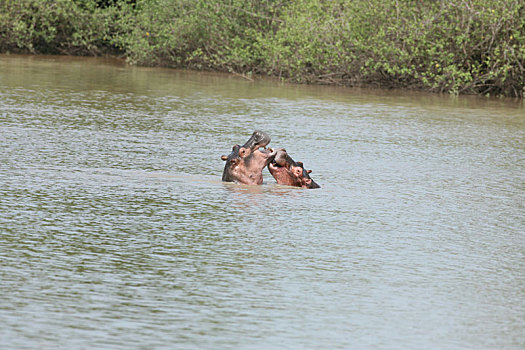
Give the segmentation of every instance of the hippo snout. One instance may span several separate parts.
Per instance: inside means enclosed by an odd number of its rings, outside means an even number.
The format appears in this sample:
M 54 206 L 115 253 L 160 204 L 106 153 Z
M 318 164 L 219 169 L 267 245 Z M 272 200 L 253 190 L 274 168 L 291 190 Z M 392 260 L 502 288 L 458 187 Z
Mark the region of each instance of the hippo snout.
M 269 135 L 263 131 L 259 130 L 255 130 L 251 137 L 248 141 L 246 146 L 251 147 L 249 146 L 256 147 L 265 147 L 270 143 L 271 139 Z

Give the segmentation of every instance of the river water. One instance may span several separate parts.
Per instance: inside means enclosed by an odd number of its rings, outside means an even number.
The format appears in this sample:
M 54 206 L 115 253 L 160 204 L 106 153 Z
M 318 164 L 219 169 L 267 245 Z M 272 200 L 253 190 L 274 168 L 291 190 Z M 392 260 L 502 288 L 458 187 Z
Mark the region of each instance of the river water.
M 234 76 L 163 69 L 129 67 L 117 60 L 55 57 L 0 56 L 0 347 L 8 349 L 519 349 L 525 348 L 525 109 L 520 102 L 510 100 L 290 85 L 272 81 L 250 81 Z M 265 168 L 263 186 L 244 186 L 220 182 L 224 163 L 219 157 L 247 140 L 255 128 L 266 131 L 272 138 L 271 147 L 285 147 L 293 158 L 304 162 L 322 189 L 305 190 L 278 185 Z

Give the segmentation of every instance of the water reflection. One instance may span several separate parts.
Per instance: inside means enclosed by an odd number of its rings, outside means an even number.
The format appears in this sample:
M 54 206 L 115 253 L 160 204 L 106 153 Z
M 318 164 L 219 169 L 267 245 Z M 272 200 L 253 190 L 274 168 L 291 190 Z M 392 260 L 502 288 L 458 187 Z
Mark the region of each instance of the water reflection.
M 0 159 L 1 299 L 2 337 L 14 348 L 94 347 L 269 348 L 421 348 L 521 348 L 524 343 L 519 320 L 523 310 L 523 240 L 525 121 L 522 104 L 513 101 L 286 85 L 270 81 L 252 83 L 222 75 L 123 66 L 121 62 L 75 58 L 1 56 L 0 61 Z M 244 186 L 220 182 L 223 166 L 220 156 L 239 140 L 246 139 L 257 128 L 270 133 L 273 148 L 283 147 L 313 171 L 322 188 L 314 191 L 278 186 L 266 169 L 263 186 Z

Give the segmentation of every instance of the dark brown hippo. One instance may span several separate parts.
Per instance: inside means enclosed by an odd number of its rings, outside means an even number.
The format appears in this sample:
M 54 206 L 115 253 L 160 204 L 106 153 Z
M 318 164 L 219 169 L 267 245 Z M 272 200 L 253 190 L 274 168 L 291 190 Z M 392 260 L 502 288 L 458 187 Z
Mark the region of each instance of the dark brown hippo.
M 242 147 L 238 145 L 233 146 L 232 151 L 228 156 L 223 155 L 221 159 L 226 161 L 222 178 L 223 181 L 251 185 L 261 185 L 263 182 L 262 171 L 273 159 L 276 153 L 273 149 L 265 147 L 271 142 L 269 135 L 262 131 L 256 130 L 249 139 Z
M 311 170 L 305 170 L 302 162 L 295 162 L 288 154 L 285 149 L 278 149 L 273 160 L 268 165 L 268 169 L 277 182 L 278 184 L 313 189 L 321 187 L 314 181 L 310 177 Z

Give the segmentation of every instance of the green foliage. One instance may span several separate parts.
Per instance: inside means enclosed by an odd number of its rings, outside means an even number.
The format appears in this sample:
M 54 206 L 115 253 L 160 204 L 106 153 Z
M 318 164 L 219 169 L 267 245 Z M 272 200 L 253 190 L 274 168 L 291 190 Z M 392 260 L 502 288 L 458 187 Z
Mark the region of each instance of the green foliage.
M 284 22 L 272 36 L 268 49 L 273 55 L 270 73 L 278 66 L 279 74 L 300 81 L 348 84 L 368 83 L 388 87 L 412 87 L 452 93 L 474 93 L 516 96 L 523 96 L 525 73 L 525 40 L 525 3 L 517 0 L 424 1 L 371 0 L 355 1 L 298 0 L 290 3 L 282 17 Z
M 109 46 L 109 39 L 113 33 L 115 8 L 108 8 L 103 11 L 96 7 L 95 2 L 87 0 L 72 1 L 68 0 L 0 0 L 0 51 L 6 52 L 54 53 L 67 54 L 82 54 L 93 55 L 100 54 L 103 48 Z
M 124 47 L 131 62 L 148 65 L 189 66 L 195 68 L 209 68 L 225 70 L 246 71 L 255 69 L 262 60 L 259 43 L 257 37 L 260 32 L 272 27 L 272 1 L 246 0 L 217 1 L 195 0 L 156 0 L 150 1 L 138 0 L 133 15 L 121 29 L 120 35 L 115 38 L 115 42 Z
M 525 80 L 525 3 L 521 0 L 290 0 L 117 0 L 107 1 L 83 0 L 0 0 L 0 51 L 43 53 L 85 54 L 93 55 L 120 52 L 132 63 L 144 65 L 180 66 L 201 69 L 211 69 L 246 74 L 251 72 L 279 77 L 297 82 L 351 85 L 371 84 L 376 86 L 417 88 L 456 94 L 472 93 L 523 97 Z

